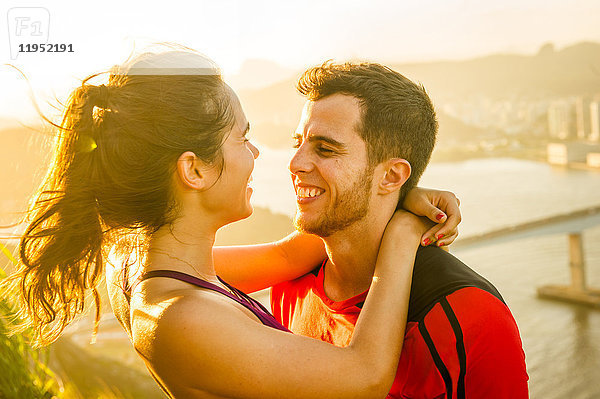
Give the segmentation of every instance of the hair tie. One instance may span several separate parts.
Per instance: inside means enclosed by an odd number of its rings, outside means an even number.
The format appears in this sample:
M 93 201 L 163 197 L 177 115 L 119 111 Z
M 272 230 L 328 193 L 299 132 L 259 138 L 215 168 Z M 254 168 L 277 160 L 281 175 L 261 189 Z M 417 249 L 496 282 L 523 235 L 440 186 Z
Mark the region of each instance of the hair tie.
M 75 149 L 77 153 L 88 153 L 93 151 L 97 148 L 97 144 L 95 139 L 88 135 L 82 135 L 78 138 Z

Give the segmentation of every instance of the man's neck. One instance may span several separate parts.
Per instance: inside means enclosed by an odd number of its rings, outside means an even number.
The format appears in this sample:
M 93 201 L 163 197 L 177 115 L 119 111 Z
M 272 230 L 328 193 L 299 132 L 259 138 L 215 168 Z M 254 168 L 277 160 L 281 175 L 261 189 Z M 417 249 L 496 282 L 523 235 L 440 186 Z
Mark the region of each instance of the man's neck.
M 365 291 L 369 288 L 373 275 L 381 240 L 390 216 L 375 218 L 368 216 L 347 228 L 323 239 L 329 258 L 324 271 L 324 289 L 327 296 L 334 301 L 340 301 L 348 299 Z

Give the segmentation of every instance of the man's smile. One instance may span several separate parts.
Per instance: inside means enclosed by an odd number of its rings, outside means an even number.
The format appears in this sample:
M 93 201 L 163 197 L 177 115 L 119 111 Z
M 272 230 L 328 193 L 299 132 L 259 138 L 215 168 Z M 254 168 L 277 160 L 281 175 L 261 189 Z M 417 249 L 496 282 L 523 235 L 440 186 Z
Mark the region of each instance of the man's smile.
M 325 190 L 317 186 L 300 183 L 294 185 L 296 193 L 297 199 L 298 204 L 305 204 L 311 202 L 315 200 L 323 194 L 325 193 Z

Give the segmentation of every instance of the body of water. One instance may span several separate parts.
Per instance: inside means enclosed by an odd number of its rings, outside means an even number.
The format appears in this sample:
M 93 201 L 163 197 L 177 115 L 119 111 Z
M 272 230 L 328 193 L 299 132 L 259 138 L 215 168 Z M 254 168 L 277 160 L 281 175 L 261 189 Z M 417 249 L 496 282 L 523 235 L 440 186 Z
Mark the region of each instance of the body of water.
M 509 305 L 520 328 L 530 379 L 531 398 L 560 399 L 600 399 L 600 310 L 559 302 L 537 299 L 536 287 L 548 284 L 570 284 L 567 235 L 536 237 L 504 244 L 485 246 L 469 250 L 454 251 L 455 255 L 495 284 Z M 463 162 L 431 164 L 420 182 L 423 186 L 452 190 L 460 198 L 463 221 L 460 227 L 461 236 L 466 236 L 589 207 L 600 205 L 600 172 L 568 170 L 537 162 L 504 158 L 473 160 Z M 290 215 L 294 214 L 295 204 L 287 164 L 293 151 L 262 149 L 254 171 L 254 204 Z M 600 288 L 600 226 L 583 231 L 588 285 Z

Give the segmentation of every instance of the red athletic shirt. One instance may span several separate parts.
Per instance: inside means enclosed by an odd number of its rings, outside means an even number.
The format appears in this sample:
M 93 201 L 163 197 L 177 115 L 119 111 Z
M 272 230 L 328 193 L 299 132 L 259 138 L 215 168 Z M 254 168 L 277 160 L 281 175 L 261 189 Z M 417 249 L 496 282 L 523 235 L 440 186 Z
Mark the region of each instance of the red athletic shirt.
M 408 323 L 397 373 L 388 398 L 503 398 L 518 399 L 529 397 L 524 353 L 516 322 L 497 290 L 487 281 L 450 254 L 435 247 L 425 247 L 417 251 L 409 306 Z M 286 327 L 295 333 L 319 339 L 340 346 L 348 346 L 359 313 L 366 296 L 366 292 L 341 302 L 334 302 L 325 295 L 323 288 L 323 266 L 325 262 L 311 273 L 297 279 L 277 285 L 272 289 L 271 300 L 273 315 Z

